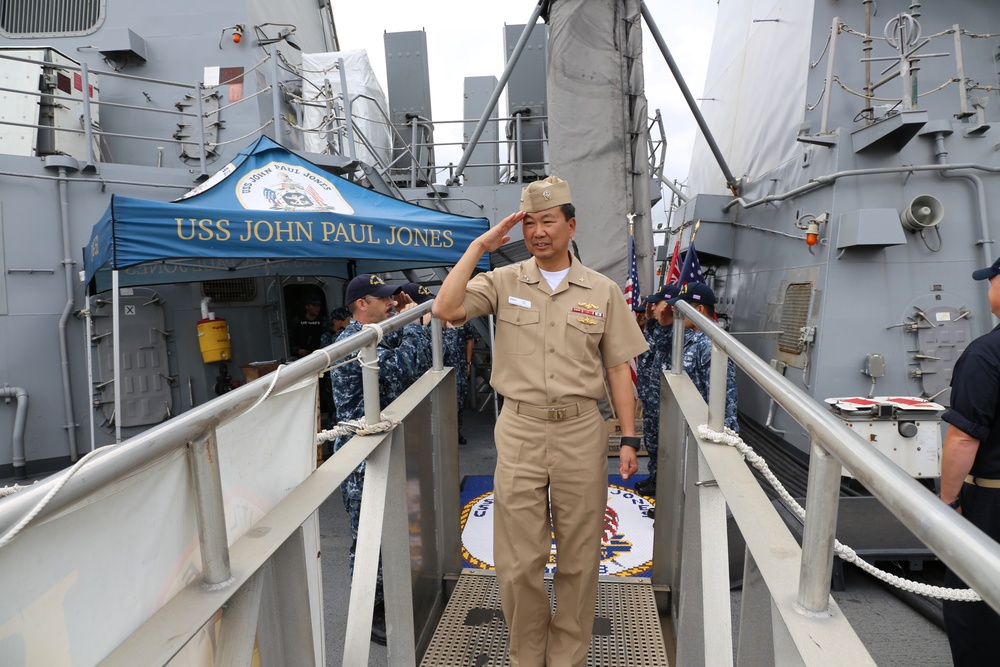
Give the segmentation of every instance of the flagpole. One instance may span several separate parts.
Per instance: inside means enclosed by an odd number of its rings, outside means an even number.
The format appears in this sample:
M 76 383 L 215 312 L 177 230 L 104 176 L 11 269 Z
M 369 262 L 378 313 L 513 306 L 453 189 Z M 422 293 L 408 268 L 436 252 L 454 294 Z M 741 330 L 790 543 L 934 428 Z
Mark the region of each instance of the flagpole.
M 693 230 L 689 244 L 694 243 L 696 235 L 700 226 L 701 222 L 700 217 L 694 224 Z

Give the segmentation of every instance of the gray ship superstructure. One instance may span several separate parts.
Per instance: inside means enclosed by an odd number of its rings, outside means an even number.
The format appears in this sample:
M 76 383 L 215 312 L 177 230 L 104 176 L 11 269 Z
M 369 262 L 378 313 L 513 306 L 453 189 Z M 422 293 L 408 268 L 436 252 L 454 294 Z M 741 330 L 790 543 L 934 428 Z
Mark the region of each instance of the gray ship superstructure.
M 577 236 L 584 259 L 624 283 L 630 227 L 634 235 L 644 285 L 652 283 L 649 177 L 663 168 L 648 154 L 663 142 L 659 120 L 649 121 L 642 91 L 641 36 L 637 21 L 613 21 L 614 6 L 569 2 L 525 6 L 526 25 L 504 27 L 505 51 L 496 55 L 502 75 L 467 78 L 463 126 L 468 139 L 461 165 L 436 165 L 425 32 L 386 33 L 385 42 L 389 91 L 383 91 L 363 51 L 339 51 L 330 3 L 224 0 L 208 9 L 189 1 L 163 8 L 115 0 L 8 3 L 0 15 L 0 60 L 5 100 L 0 126 L 0 168 L 3 241 L 0 319 L 3 394 L 12 408 L 1 412 L 0 473 L 16 476 L 59 469 L 98 446 L 127 438 L 226 392 L 289 357 L 288 327 L 310 297 L 320 295 L 323 315 L 342 303 L 346 279 L 366 271 L 396 272 L 390 279 L 435 282 L 455 257 L 369 266 L 346 253 L 334 262 L 318 257 L 261 266 L 262 257 L 193 260 L 175 252 L 121 269 L 118 313 L 109 275 L 83 284 L 81 256 L 96 257 L 105 240 L 92 231 L 102 218 L 115 230 L 115 201 L 195 202 L 233 172 L 246 148 L 263 135 L 310 161 L 313 173 L 330 172 L 378 193 L 447 214 L 498 220 L 516 208 L 522 184 L 556 170 L 575 182 L 587 225 Z M 288 182 L 266 187 L 254 207 L 288 212 L 325 204 L 309 194 L 310 183 Z M 178 221 L 178 235 L 217 241 L 231 211 Z M 588 14 L 595 25 L 614 26 L 582 59 L 577 34 L 566 27 Z M 205 320 L 224 319 L 229 350 L 204 355 Z M 554 88 L 545 78 L 549 60 L 577 63 Z M 515 261 L 525 252 L 519 237 L 493 257 L 495 263 Z M 364 227 L 345 229 L 330 242 L 364 242 Z M 632 91 L 628 97 L 595 95 L 595 74 L 603 85 Z M 398 245 L 434 247 L 436 237 L 400 237 Z M 580 113 L 615 121 L 583 126 L 572 120 Z M 237 211 L 236 225 L 253 230 L 257 222 Z M 122 254 L 108 248 L 109 266 L 119 266 Z M 264 225 L 279 243 L 285 227 Z M 496 108 L 501 90 L 507 91 L 507 109 Z M 477 387 L 488 394 L 488 367 Z M 458 251 L 446 234 L 440 246 Z M 650 126 L 658 140 L 647 146 Z
M 0 19 L 5 94 L 4 123 L 0 132 L 3 246 L 0 291 L 0 338 L 3 342 L 2 380 L 19 405 L 0 414 L 0 431 L 14 434 L 13 448 L 4 445 L 0 465 L 7 475 L 56 469 L 115 436 L 111 375 L 100 372 L 99 346 L 110 341 L 110 327 L 88 327 L 86 322 L 110 322 L 110 298 L 106 293 L 89 301 L 79 274 L 86 238 L 113 194 L 167 201 L 180 197 L 237 154 L 262 132 L 293 148 L 301 143 L 300 134 L 271 122 L 273 115 L 290 113 L 283 96 L 268 94 L 290 76 L 285 61 L 297 62 L 300 47 L 322 52 L 336 47 L 330 10 L 302 0 L 284 3 L 279 15 L 257 2 L 219 2 L 208 8 L 193 1 L 159 7 L 147 3 L 71 1 L 8 3 Z M 198 340 L 178 333 L 202 317 L 193 304 L 208 295 L 189 284 L 136 288 L 127 307 L 136 313 L 138 327 L 124 336 L 130 349 L 147 346 L 146 358 L 158 364 L 155 382 L 139 390 L 147 393 L 143 414 L 121 420 L 127 436 L 210 398 L 216 385 L 227 381 L 218 365 L 205 365 L 190 354 Z M 279 285 L 229 285 L 236 293 L 214 295 L 234 329 L 282 331 Z M 286 357 L 280 337 L 233 335 L 234 361 Z M 166 273 L 185 271 L 175 266 L 159 268 Z M 273 314 L 268 322 L 256 318 L 265 311 Z M 115 365 L 105 354 L 106 371 Z M 241 380 L 237 366 L 228 371 Z
M 998 254 L 993 210 L 998 206 L 995 112 L 1000 21 L 990 2 L 955 2 L 946 4 L 858 2 L 766 3 L 722 2 L 701 110 L 713 132 L 718 161 L 703 138 L 697 145 L 686 192 L 692 195 L 672 219 L 672 232 L 660 252 L 665 260 L 680 237 L 682 250 L 692 242 L 719 297 L 719 310 L 742 341 L 815 399 L 852 398 L 853 404 L 835 403 L 833 409 L 915 477 L 937 477 L 940 409 L 948 405 L 951 368 L 969 341 L 994 327 L 983 287 L 969 278 L 973 269 L 991 264 Z M 750 390 L 740 392 L 740 412 L 805 453 L 811 436 L 763 395 Z M 727 164 L 737 178 L 729 184 L 718 164 Z

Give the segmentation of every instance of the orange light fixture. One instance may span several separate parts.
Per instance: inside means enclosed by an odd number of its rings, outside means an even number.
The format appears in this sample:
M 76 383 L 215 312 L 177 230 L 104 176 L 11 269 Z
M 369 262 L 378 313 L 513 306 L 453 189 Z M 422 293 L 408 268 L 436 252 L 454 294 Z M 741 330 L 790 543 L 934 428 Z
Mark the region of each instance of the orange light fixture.
M 808 246 L 813 247 L 818 241 L 819 224 L 814 220 L 808 224 L 806 232 L 806 242 Z

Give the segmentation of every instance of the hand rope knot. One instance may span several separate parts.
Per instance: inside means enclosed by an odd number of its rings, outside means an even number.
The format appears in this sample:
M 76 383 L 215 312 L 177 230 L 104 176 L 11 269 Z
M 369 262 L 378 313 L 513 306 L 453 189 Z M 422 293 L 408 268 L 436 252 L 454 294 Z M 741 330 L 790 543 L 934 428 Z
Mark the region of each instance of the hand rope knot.
M 316 435 L 316 444 L 321 444 L 341 436 L 352 435 L 367 435 L 391 431 L 399 422 L 391 419 L 383 413 L 379 415 L 381 421 L 370 424 L 361 419 L 340 421 L 334 428 L 321 431 Z
M 362 326 L 362 329 L 367 329 L 375 332 L 376 336 L 376 347 L 383 339 L 384 335 L 384 331 L 378 323 L 369 323 Z M 372 370 L 378 370 L 379 366 L 377 356 L 374 360 L 367 362 L 362 360 L 360 352 L 355 358 L 362 367 Z
M 907 580 L 877 568 L 857 555 L 853 549 L 835 540 L 833 552 L 846 562 L 852 563 L 875 578 L 898 588 L 924 596 L 946 600 L 966 602 L 977 602 L 983 600 L 973 589 L 957 589 L 935 586 Z M 704 424 L 698 427 L 698 434 L 700 438 L 736 448 L 743 458 L 761 473 L 786 505 L 803 523 L 806 513 L 799 503 L 794 499 L 768 467 L 766 461 L 744 442 L 738 434 L 727 427 L 721 432 L 711 430 Z

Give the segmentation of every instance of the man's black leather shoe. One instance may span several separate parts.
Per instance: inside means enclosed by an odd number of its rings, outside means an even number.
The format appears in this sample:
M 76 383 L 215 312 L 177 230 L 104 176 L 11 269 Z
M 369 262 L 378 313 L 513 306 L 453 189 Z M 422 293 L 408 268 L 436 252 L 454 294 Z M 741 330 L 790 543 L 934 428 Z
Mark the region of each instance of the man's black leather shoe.
M 636 483 L 634 487 L 635 490 L 642 495 L 647 496 L 655 496 L 656 492 L 656 480 L 648 477 L 647 478 Z

